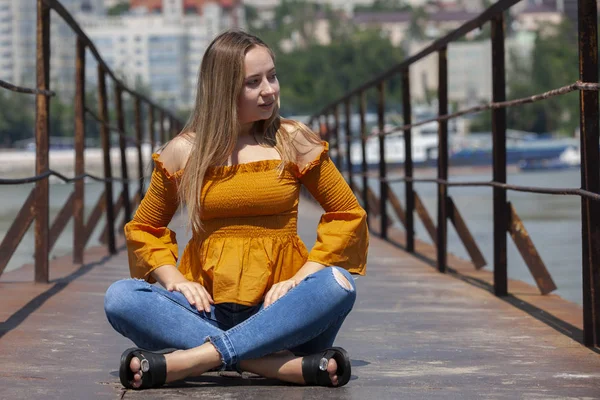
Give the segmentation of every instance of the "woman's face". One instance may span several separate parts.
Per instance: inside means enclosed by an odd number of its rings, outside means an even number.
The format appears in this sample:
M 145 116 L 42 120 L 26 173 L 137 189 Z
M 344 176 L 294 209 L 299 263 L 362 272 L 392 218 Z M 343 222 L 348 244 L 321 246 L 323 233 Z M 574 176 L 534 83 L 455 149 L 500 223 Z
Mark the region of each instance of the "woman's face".
M 238 100 L 238 111 L 239 121 L 241 125 L 252 123 L 259 120 L 265 120 L 271 117 L 279 98 L 279 83 L 276 74 L 274 62 L 268 50 L 261 46 L 255 46 L 246 53 L 245 60 L 245 76 L 243 88 Z

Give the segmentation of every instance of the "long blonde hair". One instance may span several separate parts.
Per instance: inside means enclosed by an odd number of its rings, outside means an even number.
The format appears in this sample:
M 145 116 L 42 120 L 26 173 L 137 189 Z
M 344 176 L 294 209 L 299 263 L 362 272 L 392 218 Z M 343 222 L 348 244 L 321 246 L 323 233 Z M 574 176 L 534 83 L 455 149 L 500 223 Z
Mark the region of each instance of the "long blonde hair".
M 198 233 L 202 230 L 201 213 L 202 196 L 201 189 L 207 169 L 211 166 L 224 164 L 235 149 L 241 127 L 238 118 L 237 100 L 243 88 L 245 77 L 245 56 L 254 46 L 261 46 L 268 50 L 274 60 L 274 53 L 260 38 L 238 30 L 223 32 L 213 40 L 204 54 L 199 73 L 197 92 L 194 110 L 181 134 L 193 139 L 193 146 L 185 167 L 179 187 L 180 204 L 186 204 L 189 220 L 193 233 Z M 293 142 L 293 136 L 289 128 L 299 132 L 311 142 L 318 143 L 319 139 L 316 134 L 297 122 L 281 118 L 279 114 L 278 102 L 269 120 L 256 121 L 251 129 L 260 144 L 275 148 L 280 154 L 282 161 L 280 169 L 288 162 L 296 161 L 298 154 Z

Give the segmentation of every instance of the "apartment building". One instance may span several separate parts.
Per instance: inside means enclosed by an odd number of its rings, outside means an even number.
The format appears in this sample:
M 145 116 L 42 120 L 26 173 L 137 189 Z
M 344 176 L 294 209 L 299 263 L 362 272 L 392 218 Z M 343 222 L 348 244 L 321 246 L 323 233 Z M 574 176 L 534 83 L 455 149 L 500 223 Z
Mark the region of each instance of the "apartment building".
M 140 6 L 141 1 L 136 2 L 136 7 L 132 7 L 129 13 L 119 16 L 99 18 L 82 18 L 81 23 L 85 31 L 95 44 L 103 58 L 115 73 L 130 85 L 141 84 L 152 89 L 152 97 L 169 107 L 191 108 L 195 98 L 198 72 L 204 51 L 215 36 L 224 30 L 234 27 L 244 28 L 244 20 L 243 7 L 237 5 L 233 7 L 223 6 L 223 2 L 204 2 L 201 12 L 190 12 L 190 7 L 186 8 L 187 0 L 170 0 L 162 2 L 159 12 L 153 7 L 155 2 L 150 1 L 144 6 Z M 96 64 L 89 54 L 86 66 L 86 75 L 90 81 L 95 82 L 96 72 Z

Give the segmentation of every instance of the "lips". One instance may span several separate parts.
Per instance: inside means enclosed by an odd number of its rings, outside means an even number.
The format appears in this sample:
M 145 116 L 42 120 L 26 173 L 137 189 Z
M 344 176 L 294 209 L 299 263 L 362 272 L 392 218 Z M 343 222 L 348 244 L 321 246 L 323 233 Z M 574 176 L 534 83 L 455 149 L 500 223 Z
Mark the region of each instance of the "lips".
M 275 103 L 273 102 L 269 102 L 271 103 L 267 103 L 259 105 L 259 107 L 264 108 L 269 108 Z

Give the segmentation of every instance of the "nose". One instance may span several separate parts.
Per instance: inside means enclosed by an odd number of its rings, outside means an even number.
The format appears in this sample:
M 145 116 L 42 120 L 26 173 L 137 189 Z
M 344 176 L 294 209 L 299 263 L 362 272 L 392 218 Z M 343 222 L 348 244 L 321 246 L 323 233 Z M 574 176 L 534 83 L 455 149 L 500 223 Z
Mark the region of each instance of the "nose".
M 271 84 L 268 80 L 265 80 L 262 86 L 261 90 L 261 94 L 264 98 L 265 97 L 271 96 L 275 94 L 275 90 Z

